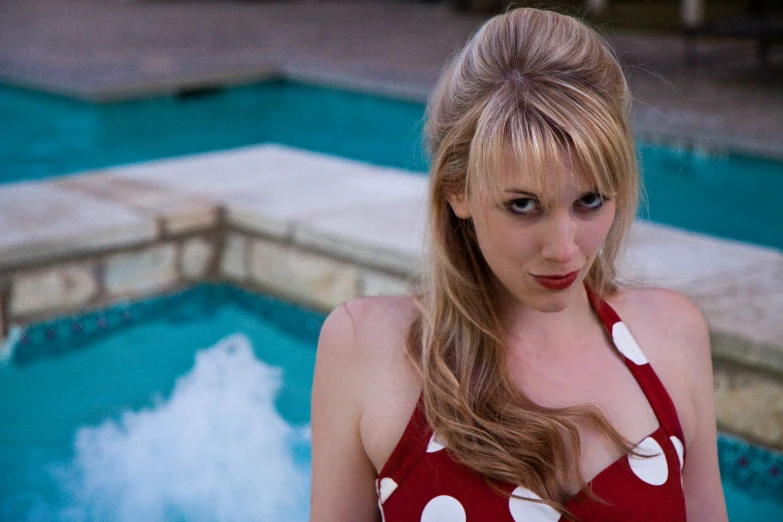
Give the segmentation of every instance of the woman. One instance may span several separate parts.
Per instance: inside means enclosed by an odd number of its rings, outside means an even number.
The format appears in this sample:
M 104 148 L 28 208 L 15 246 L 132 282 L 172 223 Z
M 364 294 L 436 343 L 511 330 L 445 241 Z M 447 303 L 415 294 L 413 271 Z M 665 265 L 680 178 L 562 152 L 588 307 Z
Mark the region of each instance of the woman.
M 710 352 L 706 326 L 697 308 L 680 294 L 660 289 L 623 287 L 617 283 L 615 260 L 637 207 L 638 175 L 629 123 L 629 92 L 619 65 L 600 36 L 575 19 L 543 10 L 517 9 L 487 21 L 444 73 L 429 103 L 427 130 L 432 158 L 429 201 L 430 267 L 420 296 L 356 299 L 334 310 L 324 324 L 319 343 L 312 402 L 313 473 L 311 515 L 313 521 L 552 521 L 559 520 L 716 521 L 727 520 L 718 470 Z

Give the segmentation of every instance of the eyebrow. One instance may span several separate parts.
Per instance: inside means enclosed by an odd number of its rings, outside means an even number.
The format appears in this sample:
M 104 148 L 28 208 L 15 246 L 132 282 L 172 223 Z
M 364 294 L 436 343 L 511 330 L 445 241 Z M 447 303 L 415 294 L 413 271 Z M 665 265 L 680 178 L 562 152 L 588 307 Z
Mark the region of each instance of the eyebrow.
M 504 193 L 523 196 L 541 200 L 540 196 L 533 192 L 515 188 L 511 188 L 509 189 L 505 189 Z M 594 193 L 599 193 L 599 190 L 591 190 L 587 189 L 582 192 L 579 198 L 581 198 Z
M 507 189 L 504 191 L 505 193 L 522 195 L 527 196 L 534 198 L 539 198 L 539 196 L 533 192 L 513 188 L 511 189 Z

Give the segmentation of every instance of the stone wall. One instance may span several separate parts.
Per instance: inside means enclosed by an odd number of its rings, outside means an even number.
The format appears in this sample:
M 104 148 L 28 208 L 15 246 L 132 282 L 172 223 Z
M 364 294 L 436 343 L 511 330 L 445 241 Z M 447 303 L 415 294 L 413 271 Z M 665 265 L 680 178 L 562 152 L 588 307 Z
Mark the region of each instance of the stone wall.
M 720 430 L 738 435 L 750 441 L 767 446 L 783 449 L 783 384 L 779 375 L 761 372 L 757 369 L 745 367 L 720 359 L 714 359 L 714 370 L 715 401 L 717 422 Z
M 24 266 L 0 272 L 0 278 L 7 283 L 0 288 L 7 306 L 7 318 L 11 323 L 25 324 L 60 315 L 65 315 L 128 299 L 137 299 L 183 287 L 197 281 L 217 279 L 222 237 L 216 230 L 206 234 L 143 244 L 132 248 L 75 256 L 29 267 Z
M 0 273 L 0 279 L 6 282 L 0 289 L 5 307 L 5 318 L 12 324 L 25 324 L 61 315 L 67 315 L 121 301 L 137 299 L 182 288 L 199 281 L 226 281 L 267 293 L 326 312 L 352 297 L 376 295 L 398 295 L 409 293 L 412 278 L 347 261 L 290 243 L 282 242 L 251 232 L 234 229 L 224 232 L 216 229 L 204 234 L 151 243 L 124 250 L 78 256 L 39 265 L 32 268 L 21 267 Z

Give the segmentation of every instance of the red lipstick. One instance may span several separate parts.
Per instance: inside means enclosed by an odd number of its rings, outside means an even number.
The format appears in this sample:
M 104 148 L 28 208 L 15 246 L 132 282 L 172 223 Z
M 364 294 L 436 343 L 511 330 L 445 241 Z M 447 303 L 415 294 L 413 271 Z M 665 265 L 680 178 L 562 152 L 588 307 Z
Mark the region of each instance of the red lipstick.
M 571 286 L 579 276 L 580 270 L 578 270 L 567 274 L 547 276 L 537 275 L 532 275 L 538 284 L 547 289 L 552 290 L 563 290 Z

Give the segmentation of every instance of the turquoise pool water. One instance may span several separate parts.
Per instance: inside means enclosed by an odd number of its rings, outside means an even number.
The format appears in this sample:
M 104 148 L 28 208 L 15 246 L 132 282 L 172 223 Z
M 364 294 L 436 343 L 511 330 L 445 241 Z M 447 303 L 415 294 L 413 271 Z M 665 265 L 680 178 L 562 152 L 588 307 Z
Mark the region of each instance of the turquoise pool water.
M 312 312 L 228 286 L 202 285 L 178 294 L 32 326 L 9 363 L 0 365 L 0 510 L 0 520 L 121 520 L 170 521 L 219 520 L 308 520 L 309 400 L 317 334 L 324 317 Z M 722 436 L 718 439 L 725 493 L 732 522 L 783 520 L 783 477 L 783 456 L 755 448 L 741 441 Z
M 323 317 L 288 305 L 225 288 L 203 287 L 185 294 L 38 326 L 18 349 L 12 363 L 0 368 L 0 520 L 29 521 L 162 521 L 307 520 L 309 492 L 309 397 L 315 355 L 314 344 Z
M 427 164 L 420 140 L 424 109 L 421 104 L 338 90 L 283 82 L 270 82 L 182 97 L 168 97 L 99 105 L 0 86 L 0 121 L 14 122 L 0 130 L 0 183 L 41 178 L 114 165 L 267 142 L 273 142 L 418 172 L 426 172 Z M 779 203 L 783 188 L 783 163 L 733 155 L 717 157 L 665 147 L 641 145 L 638 150 L 648 193 L 649 213 L 642 214 L 650 220 L 702 232 L 783 249 L 783 214 Z

